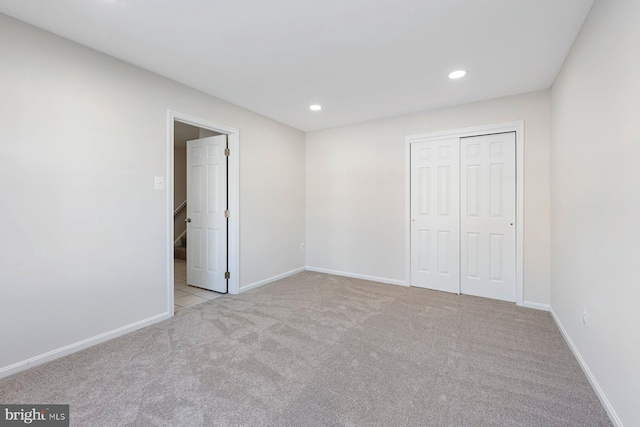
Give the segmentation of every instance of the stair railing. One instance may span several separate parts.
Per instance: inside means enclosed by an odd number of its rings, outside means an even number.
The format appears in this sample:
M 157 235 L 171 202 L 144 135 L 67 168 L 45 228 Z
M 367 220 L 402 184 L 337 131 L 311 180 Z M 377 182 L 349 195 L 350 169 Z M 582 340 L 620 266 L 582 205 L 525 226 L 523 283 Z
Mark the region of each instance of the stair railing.
M 175 208 L 174 213 L 174 221 L 176 216 L 179 212 L 180 212 L 185 208 L 187 204 L 187 200 L 185 199 L 179 206 Z M 186 228 L 174 242 L 174 246 L 179 245 L 180 242 L 181 244 L 182 238 L 186 235 L 187 231 Z
M 186 207 L 187 203 L 187 202 L 186 198 L 174 211 L 174 217 L 182 210 Z

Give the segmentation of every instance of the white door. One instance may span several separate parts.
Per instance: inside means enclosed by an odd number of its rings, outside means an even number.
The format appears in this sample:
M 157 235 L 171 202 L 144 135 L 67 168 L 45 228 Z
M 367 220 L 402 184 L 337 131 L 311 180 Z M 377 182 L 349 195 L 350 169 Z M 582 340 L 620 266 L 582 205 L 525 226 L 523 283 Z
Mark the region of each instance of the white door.
M 459 229 L 460 225 L 459 204 L 459 138 L 415 143 L 411 145 L 411 285 L 443 291 L 459 293 L 459 265 Z
M 461 189 L 461 283 L 461 293 L 515 302 L 515 233 L 516 203 L 515 132 L 507 133 L 464 138 L 460 138 Z
M 187 141 L 187 284 L 219 292 L 226 292 L 227 286 L 225 276 L 227 260 L 227 221 L 225 215 L 227 199 L 227 165 L 225 153 L 226 143 L 226 135 Z

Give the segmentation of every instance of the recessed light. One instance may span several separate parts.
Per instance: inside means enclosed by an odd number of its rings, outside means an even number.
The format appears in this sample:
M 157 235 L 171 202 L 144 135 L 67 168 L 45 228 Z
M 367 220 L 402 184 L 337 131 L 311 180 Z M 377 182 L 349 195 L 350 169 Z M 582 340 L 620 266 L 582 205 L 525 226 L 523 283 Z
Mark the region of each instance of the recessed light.
M 322 106 L 317 104 L 310 105 L 310 110 L 314 111 L 318 111 L 322 109 Z
M 451 79 L 458 79 L 463 77 L 466 75 L 466 71 L 464 70 L 457 70 L 452 72 L 447 76 Z

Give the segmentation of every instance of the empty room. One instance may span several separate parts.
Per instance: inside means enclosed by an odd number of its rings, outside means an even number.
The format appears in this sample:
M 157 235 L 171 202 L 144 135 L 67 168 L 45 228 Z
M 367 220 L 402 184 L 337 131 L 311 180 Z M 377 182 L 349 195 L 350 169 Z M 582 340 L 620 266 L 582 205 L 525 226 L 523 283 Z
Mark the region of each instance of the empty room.
M 0 0 L 0 338 L 0 426 L 640 426 L 640 289 L 637 277 L 640 201 L 635 185 L 640 181 L 640 0 L 356 0 L 300 1 Z

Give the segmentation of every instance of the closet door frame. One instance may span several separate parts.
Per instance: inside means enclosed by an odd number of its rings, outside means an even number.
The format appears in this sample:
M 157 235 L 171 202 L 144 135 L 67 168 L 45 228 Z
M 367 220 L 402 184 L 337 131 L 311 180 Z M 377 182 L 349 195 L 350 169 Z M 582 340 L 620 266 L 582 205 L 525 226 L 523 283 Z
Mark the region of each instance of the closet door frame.
M 524 306 L 524 168 L 524 121 L 512 122 L 444 131 L 405 136 L 405 281 L 407 285 L 411 286 L 411 164 L 410 159 L 412 143 L 425 142 L 449 138 L 458 138 L 487 135 L 496 133 L 515 132 L 516 137 L 516 260 L 515 296 L 517 306 Z

